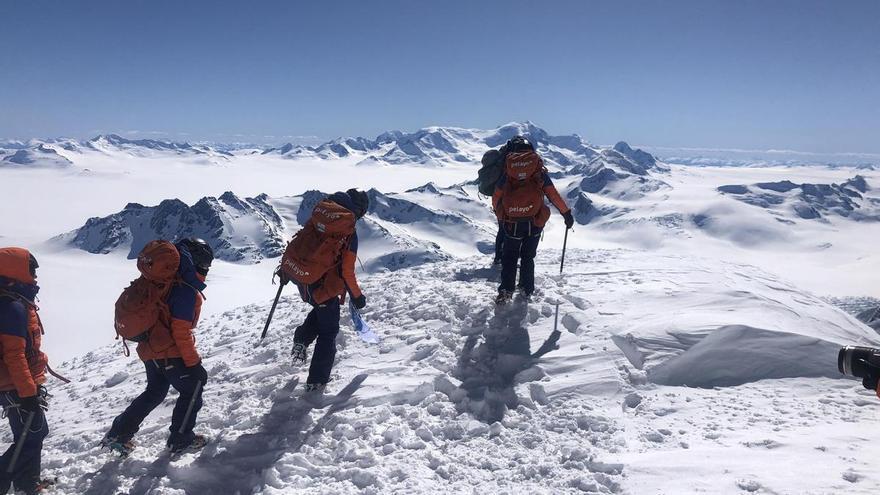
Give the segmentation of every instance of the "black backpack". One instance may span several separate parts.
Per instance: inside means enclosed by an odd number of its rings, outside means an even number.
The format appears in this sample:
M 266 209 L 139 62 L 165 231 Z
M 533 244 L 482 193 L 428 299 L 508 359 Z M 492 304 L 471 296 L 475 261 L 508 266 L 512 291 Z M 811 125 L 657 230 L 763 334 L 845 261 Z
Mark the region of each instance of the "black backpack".
M 534 146 L 527 140 L 520 136 L 516 136 L 508 141 L 500 150 L 491 149 L 484 154 L 481 160 L 482 167 L 478 170 L 478 188 L 480 193 L 486 196 L 493 196 L 496 185 L 504 172 L 504 166 L 507 155 L 512 152 L 531 151 L 535 151 Z

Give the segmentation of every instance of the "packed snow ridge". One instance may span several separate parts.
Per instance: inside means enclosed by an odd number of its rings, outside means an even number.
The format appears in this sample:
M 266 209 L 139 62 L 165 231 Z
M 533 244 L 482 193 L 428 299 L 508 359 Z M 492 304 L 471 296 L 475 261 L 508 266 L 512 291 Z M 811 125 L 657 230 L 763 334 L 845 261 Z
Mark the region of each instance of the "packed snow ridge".
M 49 413 L 56 430 L 66 432 L 47 439 L 44 468 L 58 474 L 63 493 L 398 493 L 433 492 L 604 493 L 641 492 L 632 482 L 649 477 L 656 454 L 670 460 L 709 455 L 721 448 L 728 455 L 749 457 L 774 447 L 765 475 L 732 464 L 726 474 L 710 477 L 712 492 L 737 492 L 744 483 L 780 493 L 793 487 L 778 480 L 778 473 L 824 462 L 828 472 L 802 477 L 821 490 L 868 487 L 844 481 L 841 474 L 863 477 L 864 467 L 852 457 L 827 454 L 813 443 L 789 445 L 788 439 L 837 417 L 854 423 L 871 417 L 871 408 L 852 407 L 860 383 L 837 379 L 833 353 L 840 344 L 880 342 L 875 332 L 820 300 L 752 267 L 705 259 L 671 256 L 646 257 L 632 251 L 570 251 L 571 271 L 556 276 L 560 252 L 542 251 L 537 270 L 543 295 L 527 304 L 521 300 L 501 308 L 490 304 L 498 276 L 478 259 L 447 261 L 362 279 L 371 302 L 363 315 L 384 339 L 379 346 L 368 346 L 343 329 L 330 393 L 322 399 L 301 396 L 302 371 L 288 364 L 293 329 L 309 309 L 290 293 L 280 301 L 268 340 L 256 344 L 269 303 L 235 308 L 200 324 L 197 339 L 210 376 L 199 428 L 214 440 L 206 450 L 174 460 L 162 454 L 171 399 L 147 419 L 137 438 L 140 446 L 122 462 L 95 447 L 112 419 L 145 385 L 139 361 L 119 359 L 119 346 L 106 346 L 63 365 L 75 383 L 59 390 Z M 810 459 L 792 466 L 790 456 Z M 559 326 L 554 326 L 555 305 L 559 304 Z M 673 481 L 666 473 L 659 481 L 667 486 Z

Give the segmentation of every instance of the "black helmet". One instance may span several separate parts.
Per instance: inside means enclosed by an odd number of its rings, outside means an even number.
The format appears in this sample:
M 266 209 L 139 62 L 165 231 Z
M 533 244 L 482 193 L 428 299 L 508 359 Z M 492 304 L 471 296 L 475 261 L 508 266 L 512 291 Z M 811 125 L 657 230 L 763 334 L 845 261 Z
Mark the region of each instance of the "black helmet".
M 507 148 L 509 152 L 535 151 L 533 144 L 529 140 L 522 136 L 517 135 L 509 140 L 507 143 Z
M 36 269 L 40 267 L 36 259 L 31 252 L 30 254 L 29 252 L 29 271 L 32 278 L 36 278 L 37 277 L 36 273 Z
M 199 238 L 194 237 L 186 238 L 178 243 L 185 248 L 190 254 L 197 271 L 200 275 L 206 276 L 214 258 L 214 254 L 213 250 L 205 240 Z
M 354 188 L 346 190 L 346 194 L 351 198 L 355 208 L 354 212 L 357 218 L 361 218 L 365 215 L 369 208 L 369 198 L 366 192 L 360 191 Z

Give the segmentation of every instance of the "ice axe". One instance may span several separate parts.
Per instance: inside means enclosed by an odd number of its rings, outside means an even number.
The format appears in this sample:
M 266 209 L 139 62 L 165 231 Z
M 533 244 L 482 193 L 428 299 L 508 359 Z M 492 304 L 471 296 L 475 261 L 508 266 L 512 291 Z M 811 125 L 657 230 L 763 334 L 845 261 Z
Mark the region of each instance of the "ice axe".
M 283 290 L 285 284 L 280 284 L 276 295 L 263 330 L 260 338 L 261 342 L 266 336 L 272 319 L 277 305 Z
M 182 434 L 185 432 L 186 426 L 191 416 L 196 401 L 199 397 L 202 389 L 203 383 L 202 381 L 198 381 L 184 417 L 184 419 L 179 430 L 179 433 Z
M 564 265 L 566 249 L 567 245 L 567 240 L 569 228 L 566 228 L 564 237 L 564 241 L 561 258 L 560 269 L 560 276 L 563 272 L 563 269 Z M 557 314 L 558 312 L 558 305 L 557 307 Z
M 34 419 L 36 412 L 34 411 L 30 411 L 25 421 L 23 430 L 15 447 L 12 457 L 6 470 L 7 475 L 13 473 L 14 469 L 22 450 Z

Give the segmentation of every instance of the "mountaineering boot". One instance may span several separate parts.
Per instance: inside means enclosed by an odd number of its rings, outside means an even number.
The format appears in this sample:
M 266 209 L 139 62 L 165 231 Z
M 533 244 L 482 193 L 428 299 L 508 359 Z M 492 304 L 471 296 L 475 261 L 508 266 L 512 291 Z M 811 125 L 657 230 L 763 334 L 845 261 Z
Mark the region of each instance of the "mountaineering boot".
M 298 365 L 304 364 L 307 359 L 307 346 L 303 343 L 295 341 L 291 352 L 292 360 L 293 364 Z
M 100 443 L 101 449 L 105 448 L 120 455 L 122 457 L 126 457 L 135 449 L 135 445 L 133 441 L 129 439 L 130 440 L 125 441 L 116 437 L 111 437 L 108 432 L 102 439 Z
M 508 303 L 512 300 L 513 293 L 507 290 L 501 289 L 498 293 L 497 297 L 495 299 L 495 303 L 498 305 L 504 305 Z
M 172 454 L 180 454 L 186 452 L 191 452 L 201 450 L 207 443 L 208 441 L 206 436 L 195 434 L 189 442 L 183 442 L 175 444 L 170 441 L 166 444 Z
M 306 392 L 314 392 L 323 393 L 326 388 L 326 383 L 307 383 L 306 386 Z

